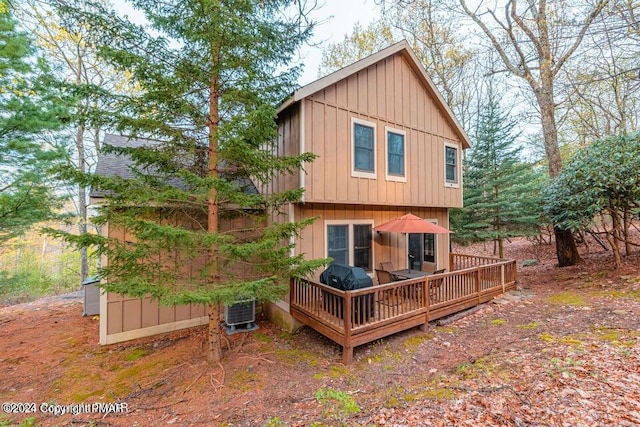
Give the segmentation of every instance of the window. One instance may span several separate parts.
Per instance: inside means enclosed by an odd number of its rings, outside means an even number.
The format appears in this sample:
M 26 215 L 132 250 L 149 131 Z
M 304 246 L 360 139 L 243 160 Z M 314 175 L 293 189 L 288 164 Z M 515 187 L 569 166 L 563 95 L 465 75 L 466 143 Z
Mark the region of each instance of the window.
M 328 256 L 334 259 L 334 262 L 340 264 L 349 265 L 348 235 L 348 225 L 335 225 L 333 226 L 328 226 L 327 230 L 328 240 Z
M 354 154 L 355 162 L 355 169 L 359 171 L 370 172 L 374 172 L 374 128 L 355 123 L 354 126 L 354 132 L 355 150 Z
M 371 178 L 376 178 L 375 163 L 375 124 L 354 118 L 352 118 L 352 153 L 353 157 L 352 172 L 352 176 L 356 177 Z
M 385 128 L 386 132 L 387 173 L 385 178 L 388 180 L 406 182 L 406 175 L 405 134 L 406 132 L 390 128 Z
M 373 267 L 373 258 L 372 231 L 373 221 L 356 221 L 350 224 L 343 221 L 326 221 L 327 243 L 327 255 L 334 259 L 335 263 L 360 267 L 368 271 L 372 271 Z
M 457 146 L 451 144 L 445 143 L 445 186 L 450 187 L 459 187 L 459 179 L 458 150 Z

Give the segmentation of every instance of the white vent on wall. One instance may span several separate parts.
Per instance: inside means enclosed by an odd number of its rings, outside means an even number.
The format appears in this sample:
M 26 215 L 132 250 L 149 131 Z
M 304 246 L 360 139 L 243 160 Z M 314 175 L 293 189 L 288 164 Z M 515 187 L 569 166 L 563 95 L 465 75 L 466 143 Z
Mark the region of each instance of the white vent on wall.
M 251 330 L 255 329 L 255 299 L 239 301 L 232 305 L 224 307 L 224 321 L 227 327 L 227 332 L 231 333 L 236 331 L 238 327 L 242 326 L 245 330 Z

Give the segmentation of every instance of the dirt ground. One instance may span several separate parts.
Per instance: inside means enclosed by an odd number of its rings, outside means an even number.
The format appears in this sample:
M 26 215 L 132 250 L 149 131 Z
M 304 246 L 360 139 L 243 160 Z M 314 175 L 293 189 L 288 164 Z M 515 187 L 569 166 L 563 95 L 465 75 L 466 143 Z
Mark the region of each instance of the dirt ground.
M 98 317 L 83 317 L 80 297 L 56 298 L 0 308 L 0 404 L 0 425 L 87 426 L 436 426 L 462 425 L 479 426 L 640 426 L 640 255 L 629 256 L 623 269 L 614 269 L 610 253 L 598 252 L 592 243 L 589 254 L 581 247 L 585 262 L 578 267 L 556 268 L 553 247 L 520 239 L 507 244 L 506 257 L 518 259 L 518 290 L 503 296 L 470 315 L 445 326 L 430 325 L 428 332 L 412 329 L 355 349 L 353 366 L 341 365 L 340 347 L 307 327 L 295 334 L 286 334 L 262 317 L 257 332 L 229 335 L 223 362 L 214 366 L 207 364 L 204 353 L 205 327 L 108 346 L 98 346 Z M 493 247 L 489 244 L 453 250 L 486 255 Z M 522 262 L 535 259 L 539 264 L 525 267 Z

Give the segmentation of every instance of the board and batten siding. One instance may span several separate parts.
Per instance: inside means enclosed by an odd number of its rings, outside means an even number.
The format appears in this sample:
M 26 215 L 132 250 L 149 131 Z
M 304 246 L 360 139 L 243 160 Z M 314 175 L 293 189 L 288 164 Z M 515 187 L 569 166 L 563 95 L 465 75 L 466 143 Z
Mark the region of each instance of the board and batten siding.
M 207 308 L 201 304 L 196 304 L 172 306 L 161 306 L 158 301 L 147 297 L 141 298 L 118 294 L 101 292 L 100 303 L 100 344 L 110 344 L 201 325 L 209 323 Z M 198 258 L 190 260 L 172 251 L 167 254 L 167 266 L 180 265 L 181 275 L 187 280 L 192 277 L 196 277 L 204 264 L 204 259 Z M 232 233 L 247 227 L 255 226 L 253 219 L 240 216 L 235 218 L 223 218 L 220 222 L 220 231 Z M 122 228 L 111 227 L 107 224 L 102 230 L 109 238 L 127 242 L 131 242 L 136 239 Z M 173 220 L 192 229 L 201 229 L 201 224 L 195 220 L 193 216 Z M 251 266 L 241 265 L 229 271 L 240 277 L 243 273 L 252 274 Z M 109 261 L 104 258 L 103 263 Z
M 305 202 L 370 204 L 432 207 L 460 207 L 462 203 L 462 188 L 446 188 L 444 180 L 444 142 L 458 146 L 461 160 L 462 145 L 445 113 L 439 107 L 402 54 L 396 54 L 368 67 L 329 86 L 302 100 L 285 111 L 290 115 L 303 113 L 304 151 L 313 153 L 319 156 L 314 162 L 307 165 L 304 181 Z M 351 138 L 353 118 L 376 124 L 376 179 L 351 177 L 352 160 Z M 386 126 L 406 132 L 405 147 L 407 182 L 386 181 L 386 149 L 385 130 Z M 286 123 L 293 121 L 286 115 L 280 123 L 284 149 L 300 141 L 295 132 L 287 132 L 287 127 L 294 127 L 300 132 L 299 116 L 295 118 L 296 125 Z M 287 135 L 295 136 L 295 141 L 287 141 Z
M 300 121 L 300 105 L 297 104 L 280 113 L 278 117 L 278 135 L 277 143 L 274 148 L 278 156 L 298 156 L 301 154 L 300 149 L 300 138 L 301 134 Z M 262 194 L 275 194 L 287 190 L 300 188 L 302 185 L 300 178 L 302 171 L 298 170 L 290 174 L 282 174 L 266 184 L 261 186 L 260 190 Z M 256 185 L 260 185 L 257 181 L 253 181 Z
M 296 241 L 296 250 L 297 254 L 304 253 L 307 259 L 327 258 L 326 226 L 324 221 L 337 221 L 344 220 L 346 225 L 352 221 L 372 221 L 375 226 L 399 217 L 409 212 L 422 218 L 435 221 L 438 225 L 448 228 L 449 224 L 448 212 L 447 208 L 409 208 L 405 206 L 379 206 L 307 203 L 295 206 L 295 219 L 314 217 L 319 217 L 314 223 L 302 230 L 301 236 Z M 407 235 L 401 233 L 373 232 L 373 267 L 377 269 L 380 262 L 392 262 L 397 269 L 407 268 Z M 445 234 L 437 236 L 437 258 L 438 268 L 449 268 L 449 236 Z
M 112 293 L 101 292 L 100 303 L 100 344 L 105 345 L 177 330 L 207 324 L 208 320 L 206 309 L 203 305 L 185 305 L 168 307 L 159 305 L 158 301 L 153 300 L 149 297 L 140 298 Z M 123 229 L 107 225 L 102 231 L 111 238 L 123 241 L 130 241 L 134 239 Z M 191 267 L 186 264 L 183 268 L 183 274 L 188 278 L 191 273 Z

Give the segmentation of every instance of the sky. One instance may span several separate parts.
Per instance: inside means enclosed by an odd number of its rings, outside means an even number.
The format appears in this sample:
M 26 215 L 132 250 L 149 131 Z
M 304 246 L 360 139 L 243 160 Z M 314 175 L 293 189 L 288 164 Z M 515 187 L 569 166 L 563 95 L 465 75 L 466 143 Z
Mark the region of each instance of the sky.
M 304 69 L 299 81 L 300 87 L 317 79 L 317 75 L 322 55 L 322 49 L 330 43 L 342 41 L 346 35 L 350 34 L 355 23 L 359 23 L 364 27 L 379 17 L 378 9 L 373 0 L 317 0 L 318 6 L 310 15 L 310 19 L 321 24 L 315 28 L 313 38 L 310 43 L 301 49 L 301 63 L 304 64 Z M 130 7 L 125 0 L 114 0 L 114 6 L 133 21 L 142 16 Z
M 316 21 L 321 22 L 326 21 L 315 29 L 312 44 L 318 44 L 318 47 L 306 46 L 303 51 L 305 68 L 299 82 L 302 86 L 317 79 L 317 74 L 322 55 L 322 49 L 330 43 L 342 41 L 346 35 L 351 33 L 355 23 L 359 23 L 364 27 L 380 16 L 378 9 L 373 0 L 319 0 L 320 8 L 312 13 L 311 18 Z

